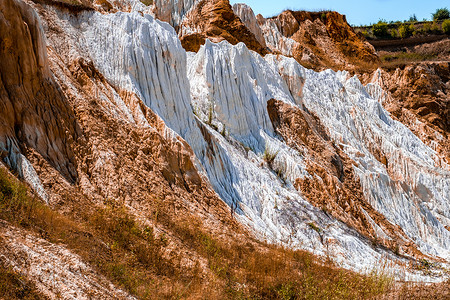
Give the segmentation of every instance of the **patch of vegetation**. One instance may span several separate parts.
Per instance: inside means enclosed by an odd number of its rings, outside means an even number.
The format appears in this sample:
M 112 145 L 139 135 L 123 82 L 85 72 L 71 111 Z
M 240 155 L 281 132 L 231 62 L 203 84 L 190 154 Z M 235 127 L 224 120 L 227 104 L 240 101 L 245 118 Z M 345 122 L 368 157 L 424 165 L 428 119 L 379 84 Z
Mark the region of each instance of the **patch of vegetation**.
M 144 5 L 148 6 L 153 5 L 153 0 L 140 0 Z
M 433 54 L 429 54 L 413 52 L 394 52 L 396 53 L 383 54 L 379 55 L 382 62 L 382 66 L 388 68 L 395 68 L 405 64 L 413 62 L 417 62 L 431 60 L 437 57 L 437 56 Z
M 395 29 L 391 29 L 390 32 L 391 37 L 394 38 L 394 39 L 399 37 L 399 30 Z
M 408 20 L 400 21 L 389 21 L 381 20 L 376 23 L 369 26 L 358 26 L 354 27 L 355 32 L 360 33 L 369 39 L 389 39 L 406 38 L 415 35 L 440 35 L 445 33 L 449 34 L 440 25 L 450 18 L 448 9 L 444 8 L 442 9 L 438 9 L 433 15 L 433 21 L 428 21 L 425 19 L 422 21 L 418 21 L 416 16 L 414 13 Z
M 207 262 L 208 272 L 204 272 L 198 263 L 190 267 L 180 265 L 181 257 L 165 258 L 162 254 L 167 242 L 163 235 L 157 238 L 152 227 L 142 226 L 132 217 L 125 207 L 107 201 L 105 208 L 74 212 L 83 216 L 83 221 L 75 221 L 54 211 L 29 194 L 26 186 L 0 169 L 0 218 L 8 221 L 17 226 L 26 228 L 54 243 L 61 243 L 81 256 L 84 260 L 117 285 L 124 288 L 141 299 L 198 297 L 237 299 L 368 299 L 384 293 L 391 287 L 391 280 L 382 274 L 376 273 L 366 276 L 338 268 L 328 261 L 324 261 L 305 251 L 297 251 L 262 243 L 249 239 L 245 242 L 237 240 L 223 240 L 213 237 L 202 225 L 201 221 L 193 216 L 185 215 L 178 217 L 169 214 L 169 207 L 159 200 L 155 200 L 155 204 L 158 208 L 157 223 L 171 233 L 189 249 Z
M 308 222 L 308 226 L 315 231 L 320 234 L 322 231 L 314 222 L 310 222 L 309 224 Z
M 435 13 L 432 14 L 432 17 L 434 21 L 440 21 L 445 20 L 450 18 L 450 11 L 446 8 L 439 8 L 441 9 L 437 9 Z
M 408 21 L 411 22 L 417 22 L 418 20 L 416 14 L 414 14 L 411 16 L 410 17 Z
M 263 158 L 266 163 L 270 166 L 271 166 L 279 152 L 272 149 L 267 145 L 266 144 L 265 150 L 263 154 Z
M 405 39 L 403 38 L 407 38 L 413 35 L 415 31 L 415 29 L 413 25 L 411 24 L 402 24 L 398 29 L 398 31 L 400 38 Z
M 224 123 L 222 126 L 222 131 L 221 129 L 220 134 L 224 137 L 226 137 L 226 127 Z
M 33 231 L 53 243 L 62 243 L 79 255 L 87 262 L 115 283 L 137 296 L 145 299 L 152 293 L 158 283 L 157 276 L 161 275 L 174 277 L 174 283 L 178 283 L 184 279 L 174 272 L 175 262 L 167 260 L 162 257 L 162 248 L 165 244 L 163 239 L 155 237 L 151 228 L 139 226 L 123 207 L 107 204 L 105 209 L 95 209 L 91 211 L 78 211 L 77 213 L 84 216 L 85 222 L 75 221 L 52 210 L 27 192 L 27 187 L 16 179 L 7 174 L 5 170 L 0 168 L 0 218 L 20 227 Z M 164 291 L 160 294 L 164 295 Z
M 372 26 L 372 32 L 374 36 L 379 38 L 382 37 L 387 37 L 389 36 L 388 27 L 387 23 L 381 20 L 380 21 Z
M 444 33 L 449 34 L 450 34 L 450 19 L 445 20 L 442 24 L 442 29 Z
M 21 275 L 10 268 L 5 266 L 0 263 L 0 295 L 1 299 L 8 300 L 22 299 L 27 300 L 33 300 L 48 299 L 44 295 L 39 292 L 34 285 Z

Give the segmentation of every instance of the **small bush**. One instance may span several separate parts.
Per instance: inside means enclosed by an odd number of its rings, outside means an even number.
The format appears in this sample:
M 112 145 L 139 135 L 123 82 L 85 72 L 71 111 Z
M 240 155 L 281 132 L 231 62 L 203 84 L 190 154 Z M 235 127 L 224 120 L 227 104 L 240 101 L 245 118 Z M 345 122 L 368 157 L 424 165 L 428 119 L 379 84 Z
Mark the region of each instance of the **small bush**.
M 279 151 L 275 151 L 271 149 L 270 148 L 267 144 L 263 155 L 263 159 L 271 166 L 271 165 L 275 159 L 278 154 Z
M 414 26 L 412 25 L 402 24 L 399 28 L 398 30 L 399 34 L 402 39 L 407 38 L 413 35 L 415 31 Z
M 307 224 L 309 227 L 315 231 L 320 234 L 323 231 L 313 222 L 311 222 Z
M 431 32 L 435 34 L 437 34 L 441 32 L 441 30 L 439 26 L 436 22 L 433 22 L 432 26 L 431 27 Z
M 424 24 L 421 31 L 424 33 L 431 33 L 431 23 L 428 23 L 428 22 Z
M 391 29 L 390 33 L 393 38 L 397 38 L 399 35 L 398 31 L 395 29 Z
M 373 25 L 372 28 L 372 32 L 374 36 L 379 37 L 387 37 L 389 36 L 388 27 L 387 23 L 382 21 L 377 22 L 379 23 Z
M 445 20 L 442 24 L 442 29 L 445 34 L 450 34 L 450 19 Z
M 432 14 L 432 17 L 434 21 L 438 21 L 445 20 L 450 18 L 450 11 L 446 8 L 439 8 L 441 9 L 437 9 L 435 13 Z

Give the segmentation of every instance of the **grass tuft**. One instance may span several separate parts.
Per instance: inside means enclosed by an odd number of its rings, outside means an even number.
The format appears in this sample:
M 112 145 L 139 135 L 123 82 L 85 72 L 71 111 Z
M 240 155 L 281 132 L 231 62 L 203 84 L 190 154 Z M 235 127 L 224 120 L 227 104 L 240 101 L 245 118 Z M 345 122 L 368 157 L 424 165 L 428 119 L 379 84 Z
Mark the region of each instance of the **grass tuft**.
M 263 158 L 266 163 L 270 166 L 271 166 L 279 152 L 272 149 L 267 145 L 266 144 L 265 150 L 263 154 Z

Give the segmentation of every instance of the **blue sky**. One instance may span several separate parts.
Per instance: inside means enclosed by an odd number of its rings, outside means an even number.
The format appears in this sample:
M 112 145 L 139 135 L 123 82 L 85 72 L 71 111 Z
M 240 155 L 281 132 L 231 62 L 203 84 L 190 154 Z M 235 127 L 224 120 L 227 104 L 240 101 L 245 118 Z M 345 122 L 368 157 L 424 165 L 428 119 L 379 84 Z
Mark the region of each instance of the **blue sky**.
M 380 19 L 384 19 L 388 21 L 404 20 L 409 18 L 411 15 L 416 14 L 418 20 L 426 19 L 431 20 L 431 13 L 435 12 L 437 8 L 450 7 L 450 0 L 362 0 L 350 0 L 346 1 L 332 0 L 313 0 L 315 1 L 302 0 L 230 0 L 231 4 L 238 3 L 245 3 L 253 8 L 255 15 L 259 13 L 266 17 L 276 15 L 285 9 L 306 10 L 319 10 L 323 9 L 334 10 L 346 15 L 349 23 L 353 25 L 358 25 L 375 23 Z

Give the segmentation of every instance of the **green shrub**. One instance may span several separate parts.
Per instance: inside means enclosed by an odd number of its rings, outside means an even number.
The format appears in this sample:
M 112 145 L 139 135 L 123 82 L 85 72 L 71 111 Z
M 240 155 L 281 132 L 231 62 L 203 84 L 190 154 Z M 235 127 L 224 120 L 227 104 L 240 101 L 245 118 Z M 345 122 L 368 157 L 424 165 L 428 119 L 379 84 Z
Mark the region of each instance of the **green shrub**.
M 442 29 L 444 33 L 449 34 L 450 34 L 450 19 L 445 20 L 442 24 Z
M 390 32 L 390 34 L 393 38 L 397 38 L 399 35 L 398 31 L 396 29 L 392 29 Z
M 440 26 L 435 22 L 434 21 L 431 27 L 431 32 L 435 34 L 437 34 L 441 32 Z
M 432 14 L 432 17 L 434 21 L 436 21 L 445 20 L 450 18 L 450 11 L 446 8 L 439 8 L 441 9 L 437 9 L 435 13 Z
M 422 28 L 422 32 L 426 33 L 430 33 L 431 31 L 431 23 L 425 23 Z
M 401 38 L 407 38 L 413 35 L 415 31 L 415 29 L 413 25 L 402 24 L 399 28 L 398 31 Z
M 382 21 L 377 22 L 379 23 L 373 25 L 372 28 L 372 32 L 374 36 L 379 37 L 387 37 L 389 36 L 388 27 L 387 23 Z

